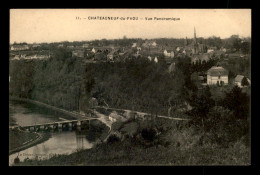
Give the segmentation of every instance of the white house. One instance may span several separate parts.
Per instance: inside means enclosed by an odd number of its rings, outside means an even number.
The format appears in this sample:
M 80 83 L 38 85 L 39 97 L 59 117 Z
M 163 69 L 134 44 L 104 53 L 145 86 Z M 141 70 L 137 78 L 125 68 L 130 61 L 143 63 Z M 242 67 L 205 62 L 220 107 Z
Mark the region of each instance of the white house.
M 113 122 L 116 122 L 116 119 L 110 116 L 109 115 L 109 120 Z
M 59 44 L 58 47 L 60 48 L 65 46 L 63 44 Z
M 220 50 L 226 53 L 227 51 L 227 49 L 223 47 L 220 49 Z
M 158 46 L 156 45 L 158 44 L 154 41 L 151 45 L 154 47 Z
M 150 56 L 148 56 L 149 61 L 152 61 L 152 57 Z
M 181 49 L 181 47 L 177 47 L 176 50 L 178 53 Z
M 174 58 L 174 52 L 172 51 L 168 52 L 165 48 L 164 52 L 164 56 L 172 58 Z
M 72 49 L 75 47 L 72 45 L 69 46 L 67 46 L 67 48 Z
M 208 53 L 214 52 L 214 50 L 212 49 L 208 49 L 207 52 Z
M 158 63 L 158 58 L 156 56 L 154 59 L 155 63 Z
M 90 46 L 88 45 L 90 44 L 86 43 L 81 46 L 84 48 L 88 48 Z
M 91 51 L 94 53 L 96 53 L 96 50 L 93 48 Z
M 17 51 L 24 50 L 28 50 L 29 48 L 30 47 L 26 44 L 22 44 L 24 45 L 13 45 L 11 46 L 11 50 Z
M 137 43 L 133 43 L 132 47 L 136 47 L 137 45 Z
M 16 56 L 12 59 L 15 60 L 19 60 L 20 59 L 19 55 L 14 55 Z
M 210 85 L 214 85 L 218 84 L 220 85 L 224 85 L 228 84 L 228 71 L 222 67 L 218 66 L 214 66 L 210 68 L 207 72 L 207 84 Z
M 245 76 L 241 75 L 237 75 L 235 78 L 234 83 L 235 84 L 239 87 L 244 87 L 242 85 L 242 81 Z M 250 86 L 251 82 L 247 77 L 247 80 Z

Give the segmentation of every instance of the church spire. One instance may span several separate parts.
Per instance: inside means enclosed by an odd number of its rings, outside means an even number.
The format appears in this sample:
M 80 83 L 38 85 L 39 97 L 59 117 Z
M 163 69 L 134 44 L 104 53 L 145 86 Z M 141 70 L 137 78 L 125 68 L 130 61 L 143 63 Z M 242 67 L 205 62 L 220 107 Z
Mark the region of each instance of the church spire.
M 187 46 L 188 44 L 187 35 L 186 38 L 184 42 L 184 45 Z
M 196 44 L 196 30 L 194 25 L 194 44 Z

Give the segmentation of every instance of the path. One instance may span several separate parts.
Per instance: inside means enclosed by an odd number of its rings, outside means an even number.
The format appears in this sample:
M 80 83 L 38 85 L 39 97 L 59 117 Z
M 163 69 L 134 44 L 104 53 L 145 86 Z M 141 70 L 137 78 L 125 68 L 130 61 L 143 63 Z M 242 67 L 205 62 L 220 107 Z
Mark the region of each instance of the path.
M 148 113 L 136 111 L 125 109 L 112 108 L 108 107 L 100 106 L 95 107 L 98 108 L 110 109 L 115 110 L 122 110 L 126 112 L 127 111 L 137 113 L 139 115 L 144 115 L 142 116 L 147 115 L 151 115 Z M 175 117 L 171 117 L 159 115 L 156 117 L 163 118 L 174 120 L 180 120 L 187 121 L 191 119 L 187 119 Z

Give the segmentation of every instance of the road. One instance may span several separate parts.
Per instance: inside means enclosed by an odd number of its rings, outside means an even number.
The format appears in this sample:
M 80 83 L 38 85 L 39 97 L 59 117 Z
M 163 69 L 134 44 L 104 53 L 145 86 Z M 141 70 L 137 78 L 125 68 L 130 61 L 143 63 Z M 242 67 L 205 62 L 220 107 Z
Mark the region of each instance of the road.
M 125 109 L 112 108 L 108 107 L 101 106 L 97 106 L 97 108 L 101 108 L 115 110 L 122 110 L 126 112 L 127 111 L 137 113 L 139 115 L 143 115 L 141 116 L 147 115 L 151 115 L 148 113 L 136 111 Z M 174 120 L 178 120 L 187 121 L 191 119 L 187 119 L 175 117 L 171 117 L 159 115 L 156 117 L 160 118 L 164 118 Z

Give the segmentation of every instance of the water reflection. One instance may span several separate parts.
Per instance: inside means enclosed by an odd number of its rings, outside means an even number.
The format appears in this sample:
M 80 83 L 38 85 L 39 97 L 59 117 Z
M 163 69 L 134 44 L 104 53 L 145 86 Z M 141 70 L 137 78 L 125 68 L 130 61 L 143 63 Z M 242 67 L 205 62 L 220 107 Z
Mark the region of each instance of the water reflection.
M 89 125 L 84 127 L 84 125 L 75 129 L 71 128 L 67 128 L 61 129 L 55 131 L 49 132 L 51 134 L 51 138 L 44 142 L 29 148 L 18 153 L 15 153 L 9 156 L 9 165 L 13 165 L 14 159 L 18 156 L 21 162 L 22 161 L 27 158 L 32 159 L 36 158 L 40 159 L 47 159 L 51 157 L 56 154 L 70 154 L 80 149 L 88 149 L 94 146 L 94 141 L 98 138 L 92 136 L 100 136 L 96 134 L 92 134 L 97 130 L 93 129 L 89 130 Z M 58 121 L 60 116 L 58 115 L 51 115 L 48 113 L 44 113 L 42 109 L 40 114 L 36 112 L 39 112 L 31 106 L 27 104 L 21 103 L 9 103 L 9 108 L 11 112 L 9 116 L 16 120 L 17 124 L 22 125 L 20 126 L 38 123 L 45 123 L 54 121 Z M 96 131 L 101 131 L 100 128 Z M 88 138 L 92 138 L 89 141 Z M 90 128 L 96 128 L 95 127 Z
M 23 151 L 18 152 L 20 153 L 15 153 L 9 156 L 9 164 L 13 164 L 15 158 L 16 158 L 18 154 L 19 156 L 20 161 L 24 161 L 25 158 L 33 159 L 37 157 L 37 155 L 39 159 L 45 159 L 50 157 L 56 154 L 56 155 L 61 154 L 69 154 L 76 151 L 77 150 L 84 149 L 88 149 L 92 147 L 94 143 L 90 143 L 86 138 L 86 135 L 82 134 L 78 134 L 77 135 L 75 131 L 64 131 L 60 132 L 55 132 L 51 133 L 51 138 L 48 140 L 44 142 L 29 148 Z

